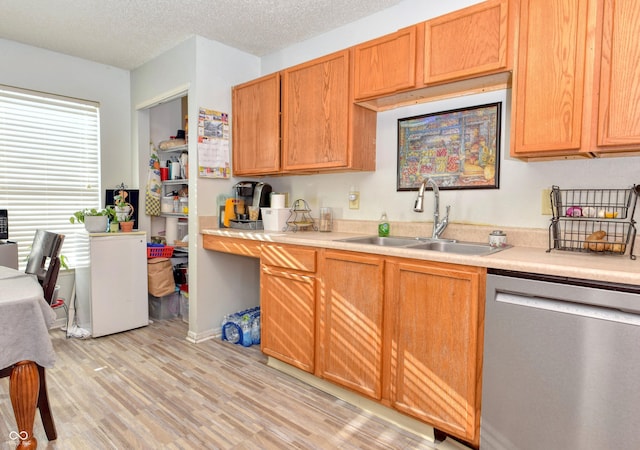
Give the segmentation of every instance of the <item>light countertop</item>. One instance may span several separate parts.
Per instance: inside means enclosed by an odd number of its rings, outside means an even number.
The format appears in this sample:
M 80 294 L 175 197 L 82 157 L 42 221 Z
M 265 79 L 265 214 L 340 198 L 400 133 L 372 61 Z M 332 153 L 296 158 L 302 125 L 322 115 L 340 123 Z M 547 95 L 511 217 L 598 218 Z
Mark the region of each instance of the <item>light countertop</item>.
M 351 237 L 371 235 L 374 233 L 332 232 L 327 233 L 310 231 L 286 232 L 269 232 L 250 230 L 201 228 L 200 233 L 205 234 L 232 237 L 260 241 L 309 246 L 401 257 L 506 270 L 579 278 L 636 285 L 640 285 L 640 260 L 633 260 L 627 255 L 618 255 L 560 251 L 554 250 L 547 252 L 546 248 L 530 247 L 517 244 L 499 252 L 484 256 L 474 256 L 445 253 L 435 251 L 340 242 L 338 240 Z

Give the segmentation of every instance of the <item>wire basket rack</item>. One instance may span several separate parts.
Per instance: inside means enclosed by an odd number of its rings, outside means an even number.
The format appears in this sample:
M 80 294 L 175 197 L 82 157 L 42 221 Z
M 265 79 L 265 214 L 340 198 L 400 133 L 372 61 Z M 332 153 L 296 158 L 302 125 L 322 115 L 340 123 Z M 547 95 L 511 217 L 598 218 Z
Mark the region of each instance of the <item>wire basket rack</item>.
M 637 199 L 640 187 L 635 186 L 624 189 L 561 189 L 557 186 L 553 186 L 551 193 L 551 205 L 553 215 L 549 229 L 549 251 L 554 250 L 621 255 L 628 254 L 631 259 L 637 259 L 633 253 L 636 231 L 634 216 Z
M 314 220 L 311 216 L 311 210 L 307 202 L 302 199 L 298 199 L 293 203 L 290 215 L 286 222 L 286 227 L 285 231 L 291 231 L 308 230 L 310 229 L 316 231 L 318 230 Z

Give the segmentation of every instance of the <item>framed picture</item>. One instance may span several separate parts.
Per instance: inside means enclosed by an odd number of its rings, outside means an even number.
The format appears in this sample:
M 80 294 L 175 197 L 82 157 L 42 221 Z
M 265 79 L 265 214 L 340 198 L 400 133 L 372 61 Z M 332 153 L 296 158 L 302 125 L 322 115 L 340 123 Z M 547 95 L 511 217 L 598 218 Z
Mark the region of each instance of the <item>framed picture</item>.
M 431 178 L 437 183 L 440 189 L 494 189 L 499 187 L 499 166 L 501 102 L 398 119 L 398 164 L 397 191 L 418 190 L 422 181 Z

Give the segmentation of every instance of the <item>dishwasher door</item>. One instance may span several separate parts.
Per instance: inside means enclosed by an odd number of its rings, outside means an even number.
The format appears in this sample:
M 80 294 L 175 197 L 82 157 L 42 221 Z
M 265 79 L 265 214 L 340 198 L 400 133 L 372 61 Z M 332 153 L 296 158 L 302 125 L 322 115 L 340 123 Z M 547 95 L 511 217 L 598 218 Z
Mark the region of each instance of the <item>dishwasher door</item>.
M 640 449 L 640 294 L 611 290 L 614 286 L 580 286 L 581 282 L 573 280 L 574 285 L 559 281 L 534 280 L 509 276 L 488 274 L 487 281 L 480 450 L 572 450 Z

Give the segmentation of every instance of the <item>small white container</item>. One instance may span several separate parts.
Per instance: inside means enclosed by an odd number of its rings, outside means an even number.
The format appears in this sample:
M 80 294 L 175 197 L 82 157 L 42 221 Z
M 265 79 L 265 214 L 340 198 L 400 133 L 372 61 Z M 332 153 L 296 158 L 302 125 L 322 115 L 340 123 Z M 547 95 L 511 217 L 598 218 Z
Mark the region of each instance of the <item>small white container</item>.
M 495 230 L 490 233 L 489 238 L 489 242 L 490 246 L 495 248 L 499 248 L 507 246 L 507 234 L 500 230 Z
M 261 208 L 262 215 L 263 227 L 265 231 L 282 231 L 286 226 L 286 222 L 292 212 L 287 208 Z
M 161 212 L 164 213 L 173 213 L 174 211 L 173 201 L 173 197 L 162 197 L 161 202 Z

